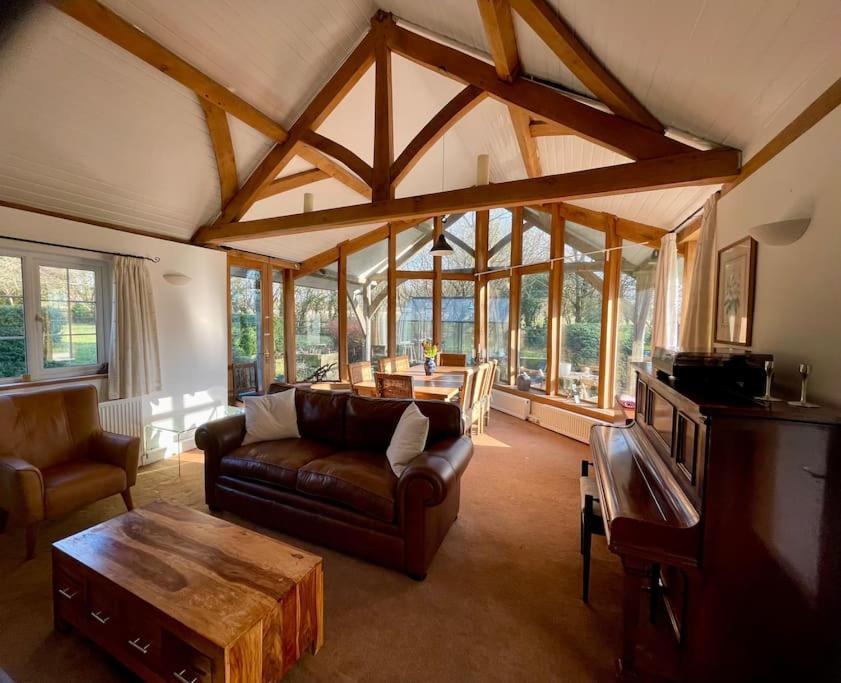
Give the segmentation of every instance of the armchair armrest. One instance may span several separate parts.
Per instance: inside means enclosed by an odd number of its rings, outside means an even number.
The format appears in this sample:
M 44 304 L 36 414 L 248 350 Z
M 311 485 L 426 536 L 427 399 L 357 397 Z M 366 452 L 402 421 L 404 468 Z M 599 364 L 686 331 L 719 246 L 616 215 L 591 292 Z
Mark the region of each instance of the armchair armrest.
M 40 470 L 24 460 L 12 457 L 0 457 L 0 507 L 8 512 L 13 522 L 25 525 L 40 521 L 44 518 L 44 487 L 43 478 Z
M 195 432 L 195 440 L 197 447 L 204 451 L 205 467 L 205 483 L 206 501 L 209 506 L 214 507 L 215 503 L 215 483 L 218 476 L 220 462 L 223 457 L 241 445 L 245 434 L 245 415 L 241 414 L 231 416 L 201 425 Z
M 398 499 L 403 504 L 410 488 L 414 488 L 419 484 L 428 488 L 423 497 L 426 506 L 436 506 L 445 500 L 450 490 L 463 473 L 472 457 L 473 447 L 471 439 L 466 436 L 458 436 L 439 441 L 413 459 L 402 473 L 398 482 Z
M 140 443 L 140 438 L 104 431 L 95 434 L 91 439 L 89 456 L 94 460 L 116 466 L 124 470 L 126 474 L 127 487 L 133 486 L 136 482 L 136 478 L 139 461 Z

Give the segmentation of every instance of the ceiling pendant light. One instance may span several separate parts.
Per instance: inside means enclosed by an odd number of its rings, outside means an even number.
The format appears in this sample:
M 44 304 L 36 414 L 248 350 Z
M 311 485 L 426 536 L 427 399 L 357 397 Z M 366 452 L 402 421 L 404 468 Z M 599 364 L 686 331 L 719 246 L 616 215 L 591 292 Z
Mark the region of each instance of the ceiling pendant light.
M 452 248 L 447 242 L 445 238 L 445 232 L 443 226 L 446 222 L 446 215 L 442 219 L 442 230 L 431 248 L 430 253 L 433 256 L 450 256 L 454 253 Z M 442 138 L 442 158 L 441 189 L 442 193 L 444 189 L 445 157 L 445 147 L 446 133 Z

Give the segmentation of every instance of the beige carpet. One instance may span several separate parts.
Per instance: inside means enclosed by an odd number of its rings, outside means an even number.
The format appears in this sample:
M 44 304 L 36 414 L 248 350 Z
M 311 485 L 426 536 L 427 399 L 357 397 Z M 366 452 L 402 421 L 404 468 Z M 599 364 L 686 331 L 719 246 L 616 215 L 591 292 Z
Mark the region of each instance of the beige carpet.
M 341 554 L 277 534 L 271 534 L 325 557 L 325 646 L 317 656 L 305 655 L 285 680 L 295 682 L 312 681 L 613 681 L 613 658 L 618 645 L 621 572 L 618 560 L 606 550 L 603 538 L 595 538 L 590 607 L 580 602 L 580 557 L 578 549 L 578 462 L 590 452 L 586 446 L 494 411 L 488 433 L 475 438 L 475 455 L 463 479 L 461 513 L 422 583 Z M 42 527 L 36 560 L 22 564 L 23 540 L 21 532 L 0 535 L 0 666 L 16 683 L 125 681 L 132 677 L 82 638 L 52 632 L 51 615 L 49 544 L 123 511 L 119 496 Z M 180 481 L 173 461 L 142 469 L 133 497 L 138 505 L 160 498 L 204 510 L 201 453 L 186 454 Z M 229 514 L 229 520 L 251 526 Z

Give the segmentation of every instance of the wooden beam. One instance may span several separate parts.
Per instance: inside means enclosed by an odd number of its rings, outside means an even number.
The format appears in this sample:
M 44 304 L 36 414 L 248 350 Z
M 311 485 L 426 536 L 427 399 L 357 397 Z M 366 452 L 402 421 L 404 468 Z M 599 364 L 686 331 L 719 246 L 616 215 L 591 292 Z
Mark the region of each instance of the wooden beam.
M 287 138 L 287 131 L 278 123 L 219 83 L 215 81 L 103 5 L 95 0 L 49 0 L 55 7 L 110 41 L 124 49 L 194 92 L 200 98 L 225 111 L 273 140 L 282 141 Z M 341 172 L 334 168 L 318 153 L 310 153 L 304 158 L 345 184 L 355 190 L 360 189 L 358 184 L 354 183 L 351 174 Z
M 568 97 L 557 91 L 525 79 L 516 79 L 511 83 L 501 80 L 493 67 L 456 49 L 445 46 L 400 27 L 389 27 L 389 45 L 392 51 L 466 84 L 472 84 L 484 90 L 497 99 L 520 107 L 544 119 L 567 126 L 581 136 L 635 159 L 647 159 L 677 154 L 694 149 L 633 121 L 601 111 Z
M 563 282 L 565 263 L 561 260 L 553 260 L 550 265 L 548 311 L 546 393 L 555 396 L 558 392 L 558 382 L 560 355 L 563 334 L 561 314 L 562 310 Z M 564 255 L 565 243 L 565 221 L 559 210 L 559 204 L 552 207 L 551 219 L 550 259 L 562 259 Z
M 637 122 L 662 134 L 663 126 L 613 75 L 595 56 L 577 36 L 570 26 L 555 11 L 546 0 L 511 0 L 511 6 L 582 83 L 599 99 L 618 115 Z
M 337 309 L 338 321 L 338 344 L 339 356 L 338 360 L 340 381 L 348 380 L 348 343 L 347 327 L 348 311 L 347 284 L 347 251 L 343 244 L 339 249 L 337 277 L 337 289 L 338 305 Z
M 496 69 L 499 78 L 509 82 L 513 81 L 519 74 L 520 66 L 516 39 L 511 11 L 508 0 L 477 0 L 485 34 Z
M 344 164 L 369 186 L 372 186 L 373 178 L 372 167 L 353 152 L 344 146 L 324 136 L 312 131 L 308 131 L 302 137 L 302 142 L 339 161 Z
M 358 177 L 316 150 L 304 145 L 298 147 L 296 154 L 306 161 L 312 164 L 332 178 L 343 184 L 365 198 L 370 200 L 372 195 L 370 186 Z
M 301 187 L 330 177 L 325 172 L 318 168 L 311 169 L 276 179 L 263 187 L 257 194 L 256 202 L 257 201 Z
M 292 126 L 285 138 L 274 147 L 257 167 L 236 195 L 226 207 L 216 222 L 220 224 L 239 220 L 253 203 L 262 187 L 277 176 L 299 150 L 303 137 L 308 133 L 317 129 L 364 74 L 373 62 L 373 37 L 370 31 L 310 103 Z
M 474 293 L 474 346 L 478 356 L 487 357 L 487 281 L 483 278 L 475 278 Z M 475 272 L 483 272 L 487 270 L 489 233 L 489 211 L 476 211 L 475 230 Z
M 509 287 L 509 347 L 508 351 L 509 365 L 509 373 L 508 384 L 514 384 L 519 368 L 521 275 L 520 269 L 516 268 L 511 271 Z M 514 207 L 512 211 L 511 234 L 511 266 L 521 265 L 522 261 L 523 207 Z
M 391 172 L 391 180 L 393 189 L 401 182 L 435 143 L 439 140 L 459 121 L 486 97 L 486 93 L 477 87 L 468 85 L 443 107 L 421 130 L 403 150 L 392 165 Z
M 439 350 L 442 350 L 442 283 L 442 256 L 433 256 L 433 286 L 432 309 L 432 338 L 434 343 L 439 345 Z M 434 220 L 433 240 L 437 239 L 443 231 L 442 216 L 436 216 Z
M 385 27 L 393 22 L 392 16 L 380 10 L 375 17 L 372 23 L 376 38 L 374 47 L 375 59 L 374 126 L 374 150 L 373 154 L 372 195 L 374 200 L 386 200 L 394 197 L 394 188 L 391 178 L 391 168 L 394 157 L 393 128 L 393 107 L 391 53 L 388 47 Z
M 393 358 L 396 354 L 396 335 L 397 297 L 397 267 L 396 263 L 397 243 L 397 231 L 393 222 L 389 226 L 387 277 L 388 275 L 387 292 L 387 355 Z
M 744 164 L 737 178 L 723 187 L 721 191 L 722 198 L 781 152 L 841 104 L 841 78 L 839 78 L 759 151 Z
M 530 117 L 529 113 L 515 106 L 509 106 L 509 114 L 527 175 L 530 178 L 540 177 L 542 174 L 537 145 L 535 140 L 532 136 L 530 130 Z
M 739 171 L 739 152 L 731 149 L 716 149 L 569 173 L 475 187 L 310 212 L 302 214 L 211 226 L 202 229 L 197 237 L 200 242 L 223 242 L 289 234 L 297 234 L 375 222 L 401 220 L 460 211 L 491 209 L 502 206 L 510 207 L 691 185 L 718 184 L 733 178 Z
M 238 181 L 234 150 L 227 118 L 227 114 L 224 110 L 199 96 L 198 100 L 203 109 L 215 157 L 219 179 L 220 189 L 221 206 L 225 206 L 236 193 L 238 186 Z
M 283 276 L 284 320 L 283 319 L 284 333 L 285 373 L 287 382 L 297 382 L 296 359 L 296 321 L 295 298 L 295 284 L 294 271 L 286 270 Z
M 572 135 L 576 135 L 575 131 L 563 125 L 551 122 L 539 121 L 532 121 L 529 126 L 529 132 L 532 137 L 561 136 Z
M 612 251 L 607 251 L 602 294 L 601 335 L 600 340 L 598 402 L 598 407 L 604 409 L 610 408 L 614 401 L 614 393 L 617 340 L 618 313 L 621 300 L 620 286 L 621 272 L 621 251 L 617 249 Z M 615 225 L 611 225 L 606 233 L 605 248 L 609 250 L 621 247 L 621 240 L 616 231 Z
M 273 267 L 281 269 L 290 269 L 296 271 L 300 269 L 300 263 L 281 258 L 264 255 L 236 249 L 232 249 L 224 248 L 230 258 L 245 259 L 261 263 L 269 264 Z

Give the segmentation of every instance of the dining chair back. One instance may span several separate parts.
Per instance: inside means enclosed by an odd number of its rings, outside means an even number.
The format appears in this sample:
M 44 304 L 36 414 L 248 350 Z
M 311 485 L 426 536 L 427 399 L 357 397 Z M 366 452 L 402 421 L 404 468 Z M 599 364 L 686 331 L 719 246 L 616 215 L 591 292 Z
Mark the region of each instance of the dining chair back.
M 486 376 L 489 369 L 489 363 L 483 363 L 476 367 L 473 374 L 469 403 L 469 407 L 464 412 L 467 417 L 467 432 L 473 434 L 473 425 L 476 425 L 476 433 L 480 435 L 483 431 L 482 393 L 484 389 Z
M 385 357 L 379 359 L 379 371 L 382 373 L 392 373 L 396 372 L 396 365 L 394 357 Z
M 409 370 L 411 366 L 409 356 L 405 355 L 399 355 L 394 358 L 394 372 L 399 373 L 404 372 Z
M 415 398 L 414 394 L 413 379 L 411 375 L 405 375 L 386 373 L 374 373 L 377 395 L 380 398 Z
M 443 352 L 439 354 L 438 365 L 445 366 L 451 366 L 464 367 L 467 363 L 467 358 L 466 354 L 460 353 L 445 353 Z
M 497 372 L 498 364 L 498 360 L 493 360 L 489 362 L 489 366 L 486 377 L 484 393 L 482 399 L 483 425 L 487 426 L 489 422 L 489 418 L 491 403 L 491 396 Z

